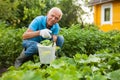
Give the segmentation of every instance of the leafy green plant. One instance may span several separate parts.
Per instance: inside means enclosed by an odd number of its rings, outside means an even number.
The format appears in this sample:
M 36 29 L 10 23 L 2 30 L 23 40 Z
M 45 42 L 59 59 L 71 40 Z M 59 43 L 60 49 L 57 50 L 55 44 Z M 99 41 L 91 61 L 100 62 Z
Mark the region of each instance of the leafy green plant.
M 19 54 L 21 52 L 22 48 L 21 41 L 22 43 L 22 37 L 21 37 L 23 33 L 26 29 L 27 28 L 17 29 L 13 28 L 9 27 L 9 28 L 1 27 L 0 31 L 1 30 L 1 28 L 2 30 L 0 36 L 0 56 L 1 54 L 0 59 L 1 63 L 0 61 L 0 67 L 4 67 L 2 66 L 7 67 L 10 65 L 13 65 L 13 63 L 15 59 Z M 4 28 L 3 30 L 2 28 L 3 28 Z
M 72 27 L 67 29 L 63 28 L 61 31 L 62 36 L 63 35 L 65 39 L 65 43 L 64 43 L 62 51 L 66 54 L 66 56 L 72 57 L 73 56 L 77 53 L 86 54 L 94 54 L 98 51 L 107 49 L 106 50 L 111 53 L 111 52 L 115 53 L 120 52 L 120 48 L 119 50 L 120 46 L 119 47 L 120 43 L 120 32 L 118 31 L 104 32 L 100 30 L 93 26 L 93 27 L 86 28 L 82 29 L 79 28 L 80 25 L 72 25 L 74 26 L 70 26 Z
M 0 78 L 0 80 L 10 80 L 8 79 L 15 80 L 40 80 L 38 79 L 47 80 L 116 80 L 119 78 L 120 58 L 120 49 L 119 51 L 120 45 L 119 47 L 120 39 L 120 32 L 118 31 L 103 32 L 93 27 L 89 28 L 80 29 L 79 26 L 80 25 L 73 25 L 72 27 L 67 29 L 63 28 L 60 33 L 61 34 L 63 34 L 65 39 L 65 42 L 63 46 L 61 54 L 62 53 L 63 53 L 67 56 L 65 56 L 58 58 L 51 63 L 50 65 L 45 68 L 42 68 L 40 67 L 41 63 L 39 62 L 38 57 L 39 56 L 34 56 L 34 59 L 38 59 L 35 62 L 36 63 L 30 62 L 31 61 L 25 63 L 20 67 L 17 69 L 13 66 L 9 67 L 8 71 L 3 74 Z M 0 67 L 7 67 L 13 64 L 14 60 L 21 50 L 23 48 L 19 45 L 21 45 L 21 37 L 26 28 L 19 29 L 11 28 L 12 27 L 7 28 L 1 27 L 6 25 L 3 24 L 5 23 L 1 23 L 0 28 L 1 33 L 0 36 L 0 55 L 1 53 L 0 60 Z
M 63 79 L 68 80 L 68 79 L 71 80 L 117 80 L 119 77 L 119 67 L 116 71 L 110 64 L 111 60 L 112 60 L 119 65 L 119 58 L 115 58 L 118 57 L 120 57 L 120 54 L 116 53 L 117 54 L 111 53 L 113 54 L 104 53 L 106 54 L 101 53 L 92 55 L 82 54 L 77 53 L 74 57 L 75 58 L 64 57 L 60 57 L 62 58 L 57 59 L 50 64 L 50 65 L 45 68 L 44 69 L 40 67 L 41 63 L 34 63 L 30 61 L 29 61 L 25 63 L 20 67 L 16 69 L 17 68 L 13 67 L 14 66 L 9 67 L 8 71 L 3 74 L 1 78 L 0 76 L 0 80 L 6 80 L 10 79 L 14 80 L 18 79 L 19 80 L 33 80 L 31 79 L 38 80 L 40 79 L 45 80 L 65 80 Z M 115 64 L 114 64 L 115 66 L 117 65 Z
M 52 41 L 48 40 L 45 40 L 39 43 L 44 46 L 48 46 L 53 44 Z

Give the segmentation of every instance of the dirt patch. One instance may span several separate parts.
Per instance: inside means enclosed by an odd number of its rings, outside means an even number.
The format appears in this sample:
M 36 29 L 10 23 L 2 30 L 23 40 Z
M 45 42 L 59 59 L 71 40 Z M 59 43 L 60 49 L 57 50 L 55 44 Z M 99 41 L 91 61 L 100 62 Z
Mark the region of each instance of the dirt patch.
M 3 68 L 1 69 L 0 70 L 0 77 L 1 77 L 3 73 L 7 71 L 7 68 Z

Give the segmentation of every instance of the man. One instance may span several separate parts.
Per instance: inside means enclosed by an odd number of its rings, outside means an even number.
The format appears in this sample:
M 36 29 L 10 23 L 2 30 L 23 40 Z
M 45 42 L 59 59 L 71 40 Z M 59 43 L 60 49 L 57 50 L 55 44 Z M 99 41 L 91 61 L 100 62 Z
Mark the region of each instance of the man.
M 51 8 L 53 9 L 50 9 L 47 15 L 48 16 L 39 16 L 34 19 L 30 24 L 29 27 L 23 35 L 22 38 L 23 36 L 23 44 L 22 44 L 24 48 L 24 49 L 21 53 L 19 57 L 16 59 L 15 63 L 15 67 L 18 67 L 23 64 L 24 61 L 35 54 L 36 53 L 38 53 L 37 43 L 39 43 L 44 40 L 47 39 L 53 40 L 56 44 L 56 46 L 59 46 L 61 48 L 64 42 L 64 40 L 63 36 L 58 36 L 58 35 L 60 28 L 58 23 L 56 22 L 59 22 L 61 20 L 62 16 L 62 12 L 59 8 L 55 7 Z

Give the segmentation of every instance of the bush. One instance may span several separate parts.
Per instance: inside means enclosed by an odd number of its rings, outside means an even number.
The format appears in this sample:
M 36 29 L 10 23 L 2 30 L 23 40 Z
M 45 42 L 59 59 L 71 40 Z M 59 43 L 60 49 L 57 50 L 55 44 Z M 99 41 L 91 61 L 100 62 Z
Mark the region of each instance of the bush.
M 23 33 L 25 30 L 25 28 L 19 29 L 15 29 L 10 27 L 8 28 L 5 27 L 3 23 L 1 23 L 0 26 L 0 33 L 1 31 L 0 36 L 0 56 L 1 54 L 0 59 L 1 63 L 0 61 L 0 67 L 8 67 L 9 65 L 13 65 L 13 63 L 15 59 L 18 55 L 22 49 L 22 44 L 21 46 L 22 38 L 23 37 L 21 37 Z
M 67 29 L 62 29 L 61 34 L 63 34 L 65 39 L 65 42 L 62 50 L 65 54 L 67 56 L 72 57 L 77 53 L 86 54 L 90 55 L 88 54 L 94 54 L 98 51 L 105 50 L 109 50 L 107 51 L 112 53 L 113 51 L 113 53 L 120 52 L 120 35 L 119 37 L 120 33 L 119 31 L 115 31 L 105 32 L 101 31 L 95 27 L 94 26 L 92 27 L 87 27 L 83 29 L 80 29 L 80 25 L 73 25 L 71 28 Z
M 65 42 L 62 48 L 62 50 L 61 55 L 62 53 L 65 54 L 67 56 L 72 57 L 77 53 L 82 54 L 86 54 L 88 55 L 98 53 L 105 53 L 103 52 L 112 53 L 119 53 L 120 51 L 120 33 L 119 31 L 115 31 L 105 32 L 101 31 L 95 27 L 94 26 L 90 27 L 87 27 L 83 29 L 80 29 L 80 25 L 74 25 L 67 29 L 63 28 L 62 29 L 60 33 L 61 34 L 64 36 L 65 40 Z M 4 66 L 6 67 L 12 65 L 13 65 L 14 62 L 16 58 L 20 53 L 22 49 L 22 44 L 21 46 L 22 40 L 22 38 L 21 37 L 23 33 L 26 29 L 26 28 L 17 29 L 9 27 L 9 28 L 2 27 L 5 26 L 2 22 L 0 25 L 0 33 L 1 31 L 0 38 L 0 62 L 0 67 Z

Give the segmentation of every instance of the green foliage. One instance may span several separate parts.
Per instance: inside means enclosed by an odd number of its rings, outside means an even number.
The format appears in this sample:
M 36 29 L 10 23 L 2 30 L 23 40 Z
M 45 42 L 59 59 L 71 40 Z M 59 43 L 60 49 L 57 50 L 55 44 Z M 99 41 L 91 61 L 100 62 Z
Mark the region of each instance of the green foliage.
M 80 8 L 80 5 L 79 7 L 73 3 L 77 0 L 73 1 L 75 0 L 61 0 L 57 6 L 60 7 L 63 13 L 63 16 L 60 22 L 59 22 L 61 26 L 61 27 L 65 27 L 69 28 L 72 24 L 74 24 L 78 23 L 78 15 L 77 17 L 78 12 L 78 8 Z M 81 9 L 81 11 L 82 11 L 82 10 Z
M 74 57 L 75 58 L 62 57 L 58 59 L 57 59 L 50 64 L 50 66 L 48 66 L 45 68 L 44 69 L 40 67 L 41 63 L 34 63 L 30 61 L 29 61 L 25 63 L 20 67 L 16 69 L 17 68 L 13 67 L 14 66 L 9 67 L 8 71 L 3 74 L 0 78 L 0 80 L 10 80 L 8 79 L 17 80 L 34 80 L 53 80 L 119 80 L 120 72 L 119 68 L 118 67 L 116 71 L 109 63 L 109 62 L 113 62 L 113 60 L 116 64 L 113 65 L 117 66 L 115 65 L 118 64 L 120 68 L 120 66 L 119 61 L 120 63 L 120 59 L 119 59 L 115 57 L 120 57 L 120 54 L 118 53 L 114 54 L 113 52 L 112 54 L 106 53 L 101 53 L 92 55 L 82 54 L 77 53 Z M 112 61 L 110 61 L 111 59 Z
M 39 67 L 42 64 L 40 63 L 36 63 L 39 62 L 38 57 L 39 56 L 34 56 L 34 59 L 37 59 L 35 63 L 31 62 L 30 61 L 23 64 L 20 68 L 16 69 L 16 68 L 12 66 L 11 67 L 8 66 L 12 65 L 16 57 L 18 56 L 22 49 L 21 42 L 22 42 L 22 38 L 21 37 L 26 28 L 16 29 L 12 27 L 6 28 L 4 23 L 0 23 L 0 56 L 0 68 L 3 67 L 9 67 L 7 72 L 4 73 L 0 78 L 0 80 L 10 80 L 8 79 L 17 80 L 40 80 L 38 79 L 47 80 L 74 80 L 115 80 L 119 79 L 119 75 L 120 69 L 119 71 L 120 65 L 120 33 L 119 31 L 115 31 L 105 32 L 98 30 L 96 27 L 92 26 L 91 27 L 87 26 L 83 29 L 80 28 L 80 25 L 73 25 L 69 28 L 68 29 L 62 28 L 60 34 L 63 34 L 65 39 L 65 42 L 62 49 L 62 53 L 63 53 L 67 56 L 64 56 L 60 58 L 58 58 L 45 68 L 44 69 Z M 68 56 L 70 57 L 65 57 Z
M 120 69 L 115 71 L 114 71 L 108 74 L 111 80 L 119 80 L 120 78 Z
M 42 11 L 46 6 L 44 1 L 42 0 L 33 0 L 35 1 L 31 0 L 27 1 L 29 0 L 22 0 L 24 1 L 19 1 L 20 4 L 18 6 L 19 9 L 23 15 L 20 15 L 21 19 L 22 22 L 20 23 L 24 24 L 20 27 L 24 26 L 28 26 L 30 23 L 36 16 L 43 15 L 42 13 L 45 11 Z M 22 16 L 22 17 L 21 18 L 21 16 Z
M 19 23 L 19 19 L 17 19 L 18 12 L 17 11 L 16 12 L 18 3 L 14 2 L 12 2 L 9 0 L 0 0 L 0 19 L 3 21 L 7 21 L 5 22 L 9 25 L 10 24 L 15 25 L 15 23 Z
M 4 27 L 4 23 L 1 23 L 0 26 L 0 56 L 1 54 L 0 59 L 0 67 L 4 67 L 2 66 L 7 67 L 10 65 L 13 65 L 13 63 L 16 57 L 18 56 L 22 49 L 22 44 L 21 46 L 22 39 L 22 35 L 25 30 L 25 28 L 19 29 L 12 28 L 10 27 L 8 28 Z
M 82 19 L 81 20 L 82 27 L 83 25 L 83 21 L 81 16 L 85 13 L 81 7 L 81 5 L 77 5 L 74 3 L 78 0 L 28 0 L 30 1 L 26 0 L 1 0 L 0 3 L 0 20 L 5 21 L 8 26 L 12 26 L 21 28 L 22 27 L 28 27 L 28 26 L 33 19 L 37 16 L 42 15 L 46 15 L 49 9 L 56 6 L 60 8 L 63 12 L 63 16 L 61 22 L 60 20 L 60 25 L 61 27 L 65 27 L 69 28 L 74 22 L 74 24 L 78 23 L 78 18 Z
M 8 0 L 1 0 L 0 3 L 0 11 L 1 11 L 0 15 L 0 19 L 6 21 L 7 25 L 13 25 L 11 26 L 21 27 L 28 26 L 29 24 L 33 19 L 34 18 L 37 16 L 42 14 L 46 12 L 44 11 L 43 11 L 46 6 L 45 4 L 47 4 L 42 0 L 28 0 L 30 1 L 26 0 L 12 0 L 14 1 Z
M 48 40 L 43 40 L 45 41 L 40 42 L 41 45 L 46 46 L 52 45 L 52 41 Z
M 65 28 L 61 30 L 61 34 L 64 35 L 65 41 L 65 43 L 64 43 L 62 51 L 68 56 L 71 57 L 75 55 L 75 54 L 79 52 L 79 53 L 84 54 L 94 54 L 100 51 L 100 52 L 104 51 L 108 50 L 107 51 L 111 53 L 114 52 L 112 53 L 120 52 L 120 32 L 118 31 L 105 32 L 101 31 L 94 27 L 87 27 L 83 29 L 80 29 L 80 25 L 73 25 L 71 28 L 67 29 L 65 29 Z

